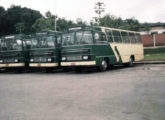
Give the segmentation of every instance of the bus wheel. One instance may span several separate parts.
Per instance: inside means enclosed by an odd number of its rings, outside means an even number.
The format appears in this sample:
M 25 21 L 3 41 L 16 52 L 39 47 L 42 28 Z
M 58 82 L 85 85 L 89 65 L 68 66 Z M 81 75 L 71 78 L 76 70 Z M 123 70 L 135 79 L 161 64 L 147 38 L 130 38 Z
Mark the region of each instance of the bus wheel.
M 133 58 L 131 57 L 130 56 L 129 63 L 125 64 L 125 66 L 130 67 L 134 66 L 133 65 Z
M 54 68 L 47 68 L 45 69 L 46 73 L 50 73 L 53 72 Z
M 75 71 L 78 73 L 81 73 L 82 71 L 82 67 L 75 67 Z
M 108 64 L 106 60 L 103 60 L 101 63 L 100 67 L 99 65 L 99 70 L 102 71 L 106 71 L 108 67 Z

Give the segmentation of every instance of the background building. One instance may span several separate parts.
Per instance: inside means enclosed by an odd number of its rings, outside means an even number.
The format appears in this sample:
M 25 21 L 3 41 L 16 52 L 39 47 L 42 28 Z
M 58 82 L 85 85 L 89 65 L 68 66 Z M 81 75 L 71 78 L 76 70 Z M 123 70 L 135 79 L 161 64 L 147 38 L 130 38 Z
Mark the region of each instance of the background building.
M 148 27 L 144 26 L 146 27 L 141 27 L 139 30 L 141 31 L 142 39 L 144 47 L 152 47 L 165 46 L 165 23 L 155 23 L 153 24 L 148 24 Z

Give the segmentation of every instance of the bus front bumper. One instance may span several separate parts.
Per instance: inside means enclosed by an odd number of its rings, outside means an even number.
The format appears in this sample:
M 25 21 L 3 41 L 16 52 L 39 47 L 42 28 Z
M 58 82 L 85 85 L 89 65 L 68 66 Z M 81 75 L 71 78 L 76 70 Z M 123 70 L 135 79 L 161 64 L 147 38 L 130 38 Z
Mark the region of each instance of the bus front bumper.
M 32 67 L 56 67 L 60 65 L 57 63 L 30 63 L 29 66 Z
M 24 67 L 25 65 L 25 63 L 9 63 L 7 64 L 0 64 L 0 68 L 11 67 Z
M 81 62 L 61 62 L 61 66 L 92 66 L 96 65 L 96 61 L 85 61 Z

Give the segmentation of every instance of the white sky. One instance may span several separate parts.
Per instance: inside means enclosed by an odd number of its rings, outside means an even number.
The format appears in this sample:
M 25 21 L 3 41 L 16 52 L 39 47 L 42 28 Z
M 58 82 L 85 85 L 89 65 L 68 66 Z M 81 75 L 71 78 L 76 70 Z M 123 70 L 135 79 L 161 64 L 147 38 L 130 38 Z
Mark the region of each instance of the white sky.
M 22 7 L 26 7 L 34 9 L 39 11 L 44 15 L 48 10 L 52 13 L 56 13 L 59 17 L 63 17 L 69 20 L 74 20 L 74 22 L 77 18 L 81 18 L 84 20 L 88 22 L 94 17 L 96 16 L 95 12 L 94 11 L 94 5 L 98 0 L 0 0 L 0 6 L 6 7 L 5 8 L 5 9 L 9 8 L 12 4 L 17 5 L 21 5 Z M 106 5 L 105 15 L 109 13 L 119 17 L 119 16 L 125 19 L 126 18 L 134 17 L 140 21 L 141 22 L 165 22 L 165 0 L 99 0 L 100 1 L 104 2 Z

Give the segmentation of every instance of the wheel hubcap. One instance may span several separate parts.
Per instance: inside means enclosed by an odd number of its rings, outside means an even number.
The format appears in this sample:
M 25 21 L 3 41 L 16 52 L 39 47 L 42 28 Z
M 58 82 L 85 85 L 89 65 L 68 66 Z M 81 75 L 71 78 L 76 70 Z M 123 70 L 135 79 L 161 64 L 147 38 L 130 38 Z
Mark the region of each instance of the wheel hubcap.
M 104 71 L 105 70 L 107 69 L 107 62 L 106 61 L 102 61 L 102 65 Z

